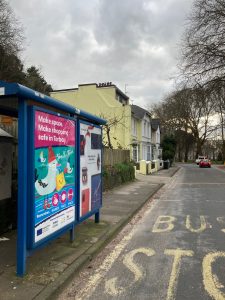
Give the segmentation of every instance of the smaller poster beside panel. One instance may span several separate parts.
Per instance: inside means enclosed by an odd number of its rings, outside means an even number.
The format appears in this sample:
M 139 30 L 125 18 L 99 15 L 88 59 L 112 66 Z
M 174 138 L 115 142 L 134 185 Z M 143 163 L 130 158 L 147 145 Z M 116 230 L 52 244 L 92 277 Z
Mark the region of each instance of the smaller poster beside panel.
M 40 241 L 75 221 L 75 172 L 76 168 L 75 163 L 75 121 L 68 118 L 59 116 L 45 112 L 36 110 L 35 113 L 35 124 L 34 147 L 35 161 L 34 165 L 35 169 L 34 196 L 34 224 L 35 228 L 34 239 L 35 243 Z
M 102 179 L 101 175 L 102 155 L 102 135 L 101 128 L 97 126 L 93 126 L 92 124 L 84 123 L 80 123 L 80 213 L 80 217 L 84 216 L 92 211 L 96 210 L 101 207 L 102 197 Z

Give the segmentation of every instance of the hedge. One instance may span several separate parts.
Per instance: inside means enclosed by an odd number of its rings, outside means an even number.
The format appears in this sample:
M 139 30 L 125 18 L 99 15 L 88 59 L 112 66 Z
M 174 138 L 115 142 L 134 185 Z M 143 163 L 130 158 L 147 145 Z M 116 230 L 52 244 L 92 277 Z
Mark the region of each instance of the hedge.
M 133 181 L 135 178 L 135 174 L 134 167 L 132 163 L 118 163 L 120 164 L 116 164 L 113 166 L 107 166 L 103 167 L 103 189 L 104 191 L 110 189 L 111 189 L 122 184 L 126 182 Z

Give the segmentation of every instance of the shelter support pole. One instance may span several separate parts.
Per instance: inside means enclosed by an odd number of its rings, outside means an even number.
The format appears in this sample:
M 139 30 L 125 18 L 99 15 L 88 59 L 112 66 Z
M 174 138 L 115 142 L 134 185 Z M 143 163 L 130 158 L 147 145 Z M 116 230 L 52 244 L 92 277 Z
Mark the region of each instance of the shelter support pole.
M 18 133 L 18 145 L 19 143 L 18 152 L 18 205 L 17 238 L 17 275 L 22 276 L 25 274 L 26 270 L 27 243 L 27 162 L 28 164 L 27 157 L 28 157 L 27 148 L 27 104 L 23 99 L 19 99 L 19 114 L 18 124 L 19 122 L 18 128 L 19 132 Z
M 100 212 L 99 210 L 96 214 L 95 212 L 95 223 L 99 223 L 100 221 Z
M 75 238 L 75 227 L 74 224 L 72 229 L 70 229 L 70 242 L 73 242 Z

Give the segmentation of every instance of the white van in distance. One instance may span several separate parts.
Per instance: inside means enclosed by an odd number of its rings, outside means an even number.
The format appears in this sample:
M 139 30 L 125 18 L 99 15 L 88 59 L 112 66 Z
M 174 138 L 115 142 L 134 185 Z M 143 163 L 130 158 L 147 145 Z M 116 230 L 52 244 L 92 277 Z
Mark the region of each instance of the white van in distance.
M 198 157 L 195 162 L 196 162 L 197 165 L 199 165 L 199 163 L 202 159 L 203 160 L 208 158 L 205 156 L 198 156 Z

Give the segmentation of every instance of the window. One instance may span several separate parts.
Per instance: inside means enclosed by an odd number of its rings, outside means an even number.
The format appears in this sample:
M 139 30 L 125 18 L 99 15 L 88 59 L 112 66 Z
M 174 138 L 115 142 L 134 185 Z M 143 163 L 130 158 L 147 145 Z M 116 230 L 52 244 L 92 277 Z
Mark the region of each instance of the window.
M 119 94 L 116 94 L 116 98 L 118 102 L 119 101 L 121 104 L 126 105 L 128 101 Z
M 146 121 L 148 120 L 143 120 L 142 125 L 143 123 L 142 128 L 142 135 L 147 138 L 151 138 L 151 127 L 150 122 Z
M 151 159 L 151 147 L 149 144 L 147 147 L 147 161 L 150 161 Z
M 151 126 L 149 122 L 148 125 L 148 138 L 151 138 Z
M 162 159 L 162 149 L 158 149 L 159 154 L 158 158 L 161 159 Z
M 146 160 L 147 153 L 146 149 L 146 145 L 143 145 L 142 150 L 142 159 L 145 160 Z
M 157 132 L 157 139 L 156 143 L 160 143 L 160 132 Z
M 137 136 L 137 124 L 136 120 L 132 118 L 132 135 Z
M 143 136 L 146 136 L 146 121 L 144 121 L 143 126 Z
M 152 152 L 152 160 L 155 160 L 156 159 L 155 154 L 156 156 L 156 147 L 157 146 L 153 145 Z
M 138 151 L 137 146 L 133 146 L 133 159 L 136 163 L 138 160 Z

